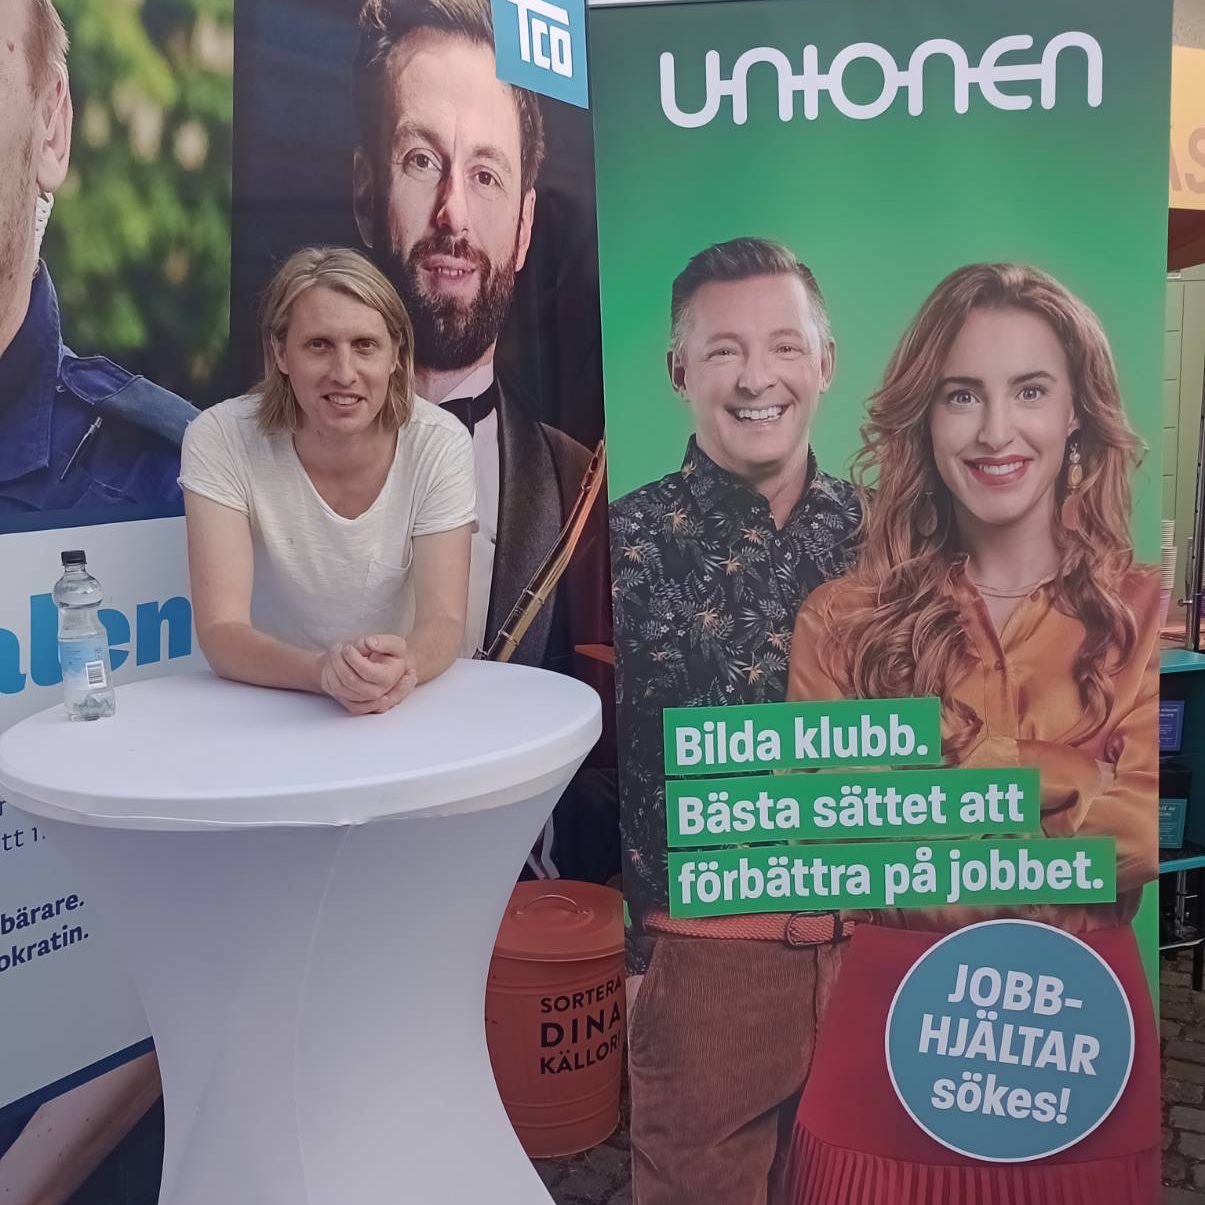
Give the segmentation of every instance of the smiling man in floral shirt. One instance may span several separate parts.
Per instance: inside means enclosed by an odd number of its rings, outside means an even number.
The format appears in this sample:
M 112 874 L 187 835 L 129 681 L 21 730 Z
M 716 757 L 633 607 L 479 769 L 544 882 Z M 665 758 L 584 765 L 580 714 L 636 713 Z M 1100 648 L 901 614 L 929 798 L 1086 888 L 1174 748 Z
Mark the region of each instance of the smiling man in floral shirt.
M 772 1205 L 778 1195 L 791 1120 L 811 1059 L 815 1030 L 839 965 L 842 931 L 835 913 L 673 920 L 668 915 L 662 708 L 783 701 L 794 617 L 809 591 L 851 565 L 860 510 L 852 485 L 819 471 L 808 437 L 816 409 L 834 374 L 836 350 L 823 297 L 812 272 L 784 246 L 764 239 L 744 238 L 712 246 L 694 256 L 673 284 L 668 369 L 674 389 L 690 407 L 695 426 L 681 469 L 616 501 L 611 508 L 614 613 L 621 750 L 620 786 L 626 892 L 634 923 L 628 948 L 634 1205 Z

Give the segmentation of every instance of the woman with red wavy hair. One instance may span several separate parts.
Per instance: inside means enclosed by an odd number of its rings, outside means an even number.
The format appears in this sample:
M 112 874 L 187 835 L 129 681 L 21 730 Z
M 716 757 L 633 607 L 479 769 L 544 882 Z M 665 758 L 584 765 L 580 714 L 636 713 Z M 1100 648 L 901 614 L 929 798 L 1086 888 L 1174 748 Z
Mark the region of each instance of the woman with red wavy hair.
M 1159 1048 L 1149 992 L 1131 927 L 1143 884 L 1157 875 L 1158 578 L 1153 568 L 1135 565 L 1129 532 L 1130 480 L 1141 446 L 1126 419 L 1107 337 L 1092 310 L 1043 272 L 1013 264 L 975 264 L 958 269 L 937 285 L 895 351 L 870 408 L 854 476 L 875 488 L 867 504 L 862 557 L 856 571 L 815 591 L 797 619 L 789 681 L 791 699 L 938 697 L 942 701 L 943 751 L 947 765 L 1039 768 L 1042 830 L 1048 836 L 1110 836 L 1116 840 L 1118 894 L 1113 904 L 895 909 L 861 915 L 819 1040 L 813 1070 L 797 1117 L 792 1176 L 794 1205 L 1095 1205 L 1102 1201 L 1156 1205 L 1160 1191 Z M 1031 1163 L 995 1164 L 970 1160 L 939 1145 L 909 1118 L 889 1082 L 882 1037 L 894 992 L 911 965 L 942 936 L 969 924 L 1005 916 L 1039 921 L 1075 934 L 1112 966 L 1128 996 L 1135 1019 L 1136 1049 L 1130 1081 L 1116 1108 L 1094 1132 L 1062 1153 Z

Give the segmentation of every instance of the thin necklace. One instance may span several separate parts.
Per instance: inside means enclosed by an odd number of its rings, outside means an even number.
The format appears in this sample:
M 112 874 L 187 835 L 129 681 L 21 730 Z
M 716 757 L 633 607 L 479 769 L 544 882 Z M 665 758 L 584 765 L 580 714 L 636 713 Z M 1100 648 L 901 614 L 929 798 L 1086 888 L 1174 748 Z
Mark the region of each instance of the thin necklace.
M 1022 587 L 1011 589 L 1001 589 L 985 585 L 968 577 L 967 579 L 982 595 L 1002 599 L 1014 599 L 1026 596 L 1049 579 L 1043 578 Z

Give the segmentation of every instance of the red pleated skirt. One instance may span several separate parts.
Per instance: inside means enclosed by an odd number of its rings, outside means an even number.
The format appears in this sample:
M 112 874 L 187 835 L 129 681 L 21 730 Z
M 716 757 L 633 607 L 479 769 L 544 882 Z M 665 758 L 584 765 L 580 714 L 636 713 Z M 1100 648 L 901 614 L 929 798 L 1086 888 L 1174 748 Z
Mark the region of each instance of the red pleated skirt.
M 1131 927 L 1127 926 L 1078 935 L 1115 971 L 1130 1001 L 1135 1023 L 1135 1055 L 1128 1085 L 1110 1116 L 1082 1141 L 1056 1155 L 1028 1163 L 996 1164 L 967 1159 L 932 1140 L 907 1114 L 894 1092 L 887 1070 L 883 1039 L 889 1008 L 898 985 L 915 961 L 944 935 L 863 924 L 855 931 L 818 1038 L 816 1054 L 797 1115 L 787 1179 L 789 1205 L 1159 1205 L 1161 1194 L 1161 1125 L 1159 1042 L 1150 993 Z

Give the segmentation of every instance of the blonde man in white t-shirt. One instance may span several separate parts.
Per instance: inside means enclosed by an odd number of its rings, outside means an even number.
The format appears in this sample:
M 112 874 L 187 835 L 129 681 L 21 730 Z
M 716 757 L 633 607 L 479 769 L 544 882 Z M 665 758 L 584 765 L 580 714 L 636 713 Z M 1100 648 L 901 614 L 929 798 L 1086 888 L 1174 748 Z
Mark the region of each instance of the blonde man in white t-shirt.
M 472 443 L 459 420 L 413 395 L 413 335 L 408 317 L 392 285 L 363 256 L 343 248 L 308 248 L 294 254 L 278 272 L 264 297 L 262 328 L 264 378 L 251 393 L 216 405 L 194 421 L 184 436 L 180 482 L 184 489 L 193 604 L 200 645 L 217 674 L 255 684 L 325 693 L 353 714 L 388 711 L 420 684 L 442 673 L 458 654 L 464 631 L 475 496 Z

